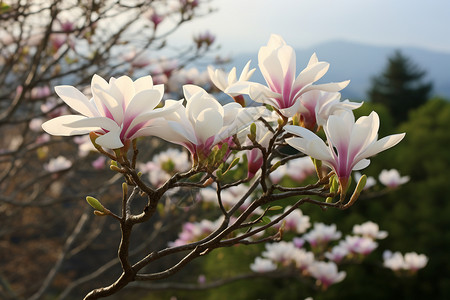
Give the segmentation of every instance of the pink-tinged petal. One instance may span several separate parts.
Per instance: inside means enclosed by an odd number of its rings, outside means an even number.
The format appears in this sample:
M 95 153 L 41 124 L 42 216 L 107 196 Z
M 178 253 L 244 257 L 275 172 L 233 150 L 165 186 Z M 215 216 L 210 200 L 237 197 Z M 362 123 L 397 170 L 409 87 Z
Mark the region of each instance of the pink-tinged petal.
M 77 115 L 63 115 L 65 116 L 60 116 L 52 119 L 42 124 L 43 130 L 52 135 L 59 136 L 67 136 L 83 134 L 89 133 L 92 129 L 92 127 L 83 128 L 83 127 L 78 128 L 68 127 L 65 125 L 76 121 L 87 119 L 85 116 Z
M 319 62 L 304 69 L 297 77 L 293 85 L 293 95 L 297 94 L 299 92 L 307 86 L 311 85 L 313 83 L 318 80 L 327 72 L 329 67 L 329 63 L 325 62 Z
M 151 111 L 158 105 L 161 100 L 162 96 L 159 91 L 155 90 L 143 90 L 135 95 L 129 104 L 127 108 L 125 113 L 126 119 L 131 117 L 131 118 L 145 112 Z
M 323 141 L 317 139 L 311 140 L 304 138 L 289 138 L 285 140 L 289 145 L 303 153 L 316 159 L 327 161 L 331 161 L 332 159 L 329 153 L 328 148 Z
M 303 127 L 291 125 L 284 126 L 285 131 L 301 137 L 301 140 L 296 140 L 299 138 L 291 138 L 286 140 L 286 142 L 295 148 L 312 157 L 321 160 L 330 161 L 332 157 L 329 151 L 329 147 L 325 143 L 324 141 L 311 131 Z
M 327 124 L 324 128 L 327 138 L 331 145 L 337 148 L 340 158 L 344 159 L 344 156 L 346 159 L 348 151 L 347 150 L 349 146 L 351 133 L 354 123 L 354 118 L 352 113 L 345 112 L 339 115 L 333 115 L 329 117 Z
M 349 149 L 353 152 L 352 155 L 356 155 L 360 150 L 365 148 L 368 145 L 376 141 L 378 135 L 379 123 L 379 119 L 378 115 L 373 111 L 369 116 L 363 116 L 358 119 L 353 127 L 351 135 L 351 140 L 349 145 Z
M 277 108 L 281 108 L 280 107 L 278 103 L 275 99 L 277 98 L 281 98 L 281 94 L 272 91 L 268 88 L 266 86 L 256 83 L 255 83 L 249 86 L 249 97 L 256 102 L 261 103 L 268 104 L 273 106 Z
M 116 100 L 119 104 L 121 107 L 125 107 L 129 104 L 136 92 L 135 91 L 134 84 L 131 78 L 127 76 L 122 76 L 113 81 L 113 82 L 112 86 L 117 88 L 120 92 L 122 96 L 123 97 L 117 97 Z
M 377 141 L 372 144 L 364 151 L 357 156 L 360 158 L 364 158 L 372 156 L 378 153 L 388 149 L 394 146 L 400 142 L 404 137 L 406 133 L 401 133 L 403 134 L 397 134 L 388 136 L 381 139 Z
M 140 92 L 145 90 L 152 89 L 153 87 L 153 81 L 151 76 L 150 75 L 146 75 L 148 76 L 141 77 L 134 81 L 134 86 L 136 94 Z
M 147 122 L 154 119 L 166 116 L 177 111 L 180 106 L 182 106 L 181 101 L 174 101 L 169 103 L 168 104 L 166 100 L 166 105 L 162 108 L 156 109 L 146 112 L 142 113 L 138 115 L 133 118 L 127 119 L 127 121 L 124 125 L 123 130 L 125 131 L 124 134 L 125 137 L 129 137 L 134 136 L 135 133 L 143 127 L 145 127 Z M 130 121 L 131 119 L 131 123 L 127 122 Z
M 117 98 L 113 97 L 112 95 L 105 91 L 99 90 L 97 90 L 95 95 L 94 98 L 96 98 L 104 105 L 105 117 L 107 117 L 114 120 L 117 124 L 121 124 L 123 121 L 124 115 L 124 111 L 122 103 L 117 101 Z
M 168 123 L 173 132 L 169 132 L 165 134 L 164 135 L 160 134 L 158 136 L 164 139 L 172 142 L 181 143 L 185 142 L 195 144 L 195 145 L 199 144 L 199 142 L 196 137 L 192 125 L 187 126 L 183 126 L 183 125 L 174 121 L 169 121 Z
M 107 133 L 96 138 L 95 142 L 99 145 L 106 148 L 111 149 L 116 149 L 120 148 L 124 146 L 121 140 L 120 139 L 120 132 L 115 131 L 111 131 Z
M 130 139 L 134 139 L 138 137 L 147 136 L 153 136 L 162 137 L 159 135 L 163 135 L 170 131 L 171 131 L 169 124 L 168 126 L 168 121 L 163 118 L 156 118 L 149 121 L 146 127 L 144 127 L 135 132 L 130 138 Z
M 198 116 L 195 123 L 194 128 L 196 135 L 202 142 L 206 142 L 207 139 L 215 135 L 222 129 L 223 125 L 223 116 L 217 111 L 211 108 L 209 108 L 202 111 Z
M 98 113 L 93 105 L 90 103 L 88 98 L 77 89 L 71 86 L 64 85 L 62 86 L 55 86 L 55 90 L 59 97 L 69 106 L 76 111 L 86 116 L 90 117 L 94 116 Z
M 105 111 L 105 107 L 100 98 L 96 96 L 97 91 L 99 90 L 104 91 L 108 91 L 109 89 L 109 84 L 103 78 L 96 74 L 93 75 L 91 82 L 91 91 L 93 96 L 90 102 L 94 104 L 97 109 L 97 110 L 101 116 L 105 116 L 111 113 L 106 109 Z
M 282 67 L 278 56 L 276 51 L 274 51 L 263 61 L 259 60 L 259 65 L 261 72 L 269 87 L 273 91 L 278 93 L 282 93 L 282 85 L 284 81 L 284 76 Z
M 302 92 L 306 92 L 312 90 L 319 90 L 329 92 L 337 92 L 345 88 L 350 82 L 350 80 L 345 80 L 347 81 L 328 83 L 324 84 L 310 85 L 306 87 L 302 90 Z
M 100 128 L 104 129 L 108 131 L 116 132 L 120 131 L 120 127 L 117 124 L 117 123 L 110 119 L 105 117 L 96 117 L 92 118 L 87 118 L 76 120 L 72 122 L 68 123 L 64 125 L 71 128 L 84 128 L 82 127 L 91 128 Z
M 295 101 L 292 106 L 288 107 L 289 108 L 279 109 L 279 110 L 282 115 L 289 118 L 290 117 L 294 116 L 300 109 L 301 105 L 300 101 Z

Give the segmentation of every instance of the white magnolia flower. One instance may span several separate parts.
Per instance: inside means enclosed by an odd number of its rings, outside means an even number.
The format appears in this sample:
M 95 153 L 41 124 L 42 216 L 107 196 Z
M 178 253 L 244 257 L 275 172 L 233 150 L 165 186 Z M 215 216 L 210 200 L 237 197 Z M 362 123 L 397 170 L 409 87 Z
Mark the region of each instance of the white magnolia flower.
M 327 252 L 325 253 L 325 257 L 335 262 L 336 263 L 338 263 L 347 256 L 350 252 L 347 247 L 346 247 L 342 245 L 336 245 L 338 246 L 334 246 L 331 250 L 331 252 Z
M 378 224 L 375 223 L 370 221 L 368 221 L 364 223 L 359 225 L 354 225 L 353 230 L 353 234 L 359 235 L 373 239 L 383 239 L 387 237 L 388 233 L 385 231 L 380 231 L 379 228 Z
M 406 183 L 410 180 L 410 176 L 405 176 L 401 177 L 399 171 L 395 169 L 390 169 L 392 170 L 382 170 L 380 174 L 379 175 L 379 179 L 382 184 L 390 188 L 394 188 Z
M 266 251 L 262 252 L 262 256 L 273 261 L 281 264 L 285 266 L 289 265 L 294 262 L 294 258 L 295 252 L 299 249 L 292 243 L 284 241 L 273 243 L 268 243 L 265 245 Z
M 311 159 L 312 158 L 305 156 L 307 157 L 303 157 L 291 160 L 287 163 L 287 168 L 286 172 L 289 177 L 294 180 L 298 182 L 300 182 L 310 175 L 315 173 L 315 167 Z
M 399 252 L 392 253 L 391 251 L 384 251 L 383 256 L 384 261 L 383 263 L 384 267 L 388 268 L 394 271 L 398 271 L 404 269 L 405 264 L 404 260 L 403 255 Z
M 300 151 L 316 159 L 323 161 L 323 163 L 331 167 L 338 177 L 342 187 L 346 189 L 352 170 L 359 170 L 367 167 L 370 163 L 369 157 L 394 146 L 402 140 L 405 135 L 404 133 L 400 134 L 391 135 L 378 140 L 379 118 L 376 112 L 372 112 L 369 116 L 360 117 L 356 122 L 352 113 L 344 111 L 342 113 L 330 116 L 324 128 L 328 143 L 328 145 L 319 137 L 308 129 L 299 126 L 285 125 L 285 130 L 300 137 L 291 138 L 286 140 L 288 144 Z
M 367 255 L 377 248 L 378 244 L 371 238 L 356 236 L 346 236 L 345 240 L 342 240 L 339 244 L 339 246 L 343 247 L 348 249 L 349 252 L 358 254 Z
M 237 133 L 242 129 L 250 125 L 252 121 L 258 118 L 262 112 L 262 108 L 251 107 L 249 108 L 243 108 L 237 103 L 230 103 L 223 106 L 214 98 L 201 88 L 194 85 L 185 85 L 183 88 L 186 101 L 186 107 L 182 106 L 178 107 L 175 113 L 165 116 L 168 125 L 162 126 L 156 135 L 170 142 L 182 145 L 190 151 L 195 160 L 200 157 L 207 157 L 214 146 L 225 141 L 231 143 L 231 136 Z
M 281 221 L 274 226 L 276 227 L 280 227 L 282 223 L 286 224 L 284 226 L 285 230 L 293 231 L 299 234 L 306 232 L 306 231 L 311 225 L 309 216 L 303 215 L 302 211 L 299 209 L 295 209 Z M 279 215 L 274 215 L 276 216 L 271 217 L 272 220 L 276 219 Z M 290 205 L 285 208 L 285 211 L 289 209 L 290 209 Z
M 360 107 L 364 103 L 351 102 L 348 100 L 340 101 L 341 94 L 337 92 L 329 92 L 318 90 L 312 90 L 303 94 L 299 97 L 300 106 L 298 110 L 300 114 L 300 119 L 302 126 L 311 130 L 314 130 L 315 126 L 324 126 L 328 120 L 329 116 L 343 110 L 349 111 L 349 112 Z
M 416 271 L 423 268 L 427 265 L 428 261 L 428 257 L 426 255 L 422 254 L 418 254 L 414 252 L 404 253 L 404 264 L 405 262 L 404 268 L 408 270 Z
M 338 273 L 337 265 L 333 262 L 324 262 L 320 261 L 316 262 L 309 267 L 309 271 L 312 276 L 318 280 L 319 280 L 322 287 L 326 289 L 328 287 L 332 284 L 340 282 L 346 277 L 346 272 L 342 271 Z
M 234 93 L 230 87 L 238 85 L 246 84 L 256 69 L 249 69 L 251 60 L 244 67 L 239 79 L 237 79 L 236 70 L 235 66 L 227 75 L 223 70 L 219 69 L 214 70 L 212 66 L 208 66 L 208 72 L 211 80 L 214 85 L 220 90 L 228 94 L 232 97 L 242 94 L 247 94 L 249 93 Z M 230 92 L 227 92 L 229 88 Z
M 326 62 L 319 62 L 315 54 L 312 55 L 306 68 L 296 77 L 296 55 L 294 49 L 286 44 L 281 36 L 272 34 L 267 45 L 260 48 L 258 55 L 258 64 L 262 74 L 268 86 L 254 83 L 247 87 L 249 90 L 249 96 L 255 101 L 271 105 L 277 109 L 285 116 L 290 117 L 297 113 L 300 105 L 299 97 L 308 91 L 315 90 L 321 90 L 331 92 L 336 92 L 348 85 L 349 81 L 344 82 L 313 85 L 313 83 L 320 79 L 327 71 L 330 65 Z M 245 91 L 245 87 L 241 85 L 240 90 L 237 89 L 233 92 L 240 92 Z
M 44 169 L 52 173 L 57 172 L 68 169 L 72 166 L 72 162 L 65 157 L 63 156 L 59 156 L 56 158 L 52 158 L 48 163 L 44 165 Z
M 163 108 L 154 109 L 159 103 L 163 95 L 163 85 L 154 86 L 151 76 L 142 77 L 133 82 L 129 77 L 111 78 L 109 83 L 99 76 L 93 75 L 91 86 L 93 96 L 90 100 L 78 90 L 71 86 L 56 86 L 55 91 L 68 106 L 81 114 L 77 115 L 65 115 L 50 120 L 41 125 L 48 134 L 65 136 L 78 135 L 94 132 L 100 135 L 95 141 L 100 146 L 111 149 L 121 148 L 129 141 L 140 136 L 151 135 L 153 123 L 157 122 L 157 118 L 168 114 L 176 109 L 179 104 L 173 101 Z
M 250 265 L 250 268 L 253 272 L 260 273 L 270 272 L 276 270 L 277 268 L 276 264 L 271 261 L 272 260 L 262 258 L 260 257 L 256 257 L 254 262 Z
M 333 240 L 338 240 L 342 236 L 341 232 L 337 231 L 336 229 L 336 225 L 334 224 L 330 225 L 326 225 L 323 223 L 318 222 L 320 223 L 314 223 L 314 225 L 313 229 L 308 232 L 308 233 L 304 235 L 304 239 L 310 243 L 313 247 L 325 244 Z

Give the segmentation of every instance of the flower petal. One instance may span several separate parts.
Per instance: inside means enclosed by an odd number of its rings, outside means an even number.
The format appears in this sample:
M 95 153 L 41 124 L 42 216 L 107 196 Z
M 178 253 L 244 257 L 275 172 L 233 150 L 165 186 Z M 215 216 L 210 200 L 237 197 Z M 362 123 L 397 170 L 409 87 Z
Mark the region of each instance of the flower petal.
M 115 132 L 120 131 L 120 128 L 117 123 L 110 119 L 105 117 L 96 117 L 92 118 L 85 118 L 73 121 L 74 122 L 67 123 L 64 125 L 70 128 L 81 128 L 85 127 L 90 128 L 101 128 L 106 130 Z
M 146 75 L 148 76 L 141 77 L 134 81 L 134 86 L 136 94 L 140 92 L 145 90 L 152 89 L 153 87 L 153 81 L 151 76 L 150 75 Z
M 88 98 L 82 93 L 77 89 L 75 87 L 66 85 L 56 86 L 55 90 L 59 97 L 69 106 L 76 111 L 86 116 L 91 117 L 99 114 L 98 113 L 94 106 L 90 103 Z
M 209 108 L 202 111 L 198 116 L 195 123 L 194 128 L 197 137 L 204 143 L 208 138 L 217 134 L 223 126 L 223 116 L 219 112 L 212 108 Z
M 404 137 L 406 133 L 402 133 L 400 134 L 390 135 L 379 140 L 370 145 L 366 150 L 358 155 L 358 158 L 364 158 L 372 156 L 378 153 L 388 149 L 394 146 L 400 142 Z
M 110 149 L 116 149 L 120 148 L 124 146 L 121 140 L 120 139 L 120 132 L 115 131 L 111 131 L 107 133 L 96 138 L 95 143 L 96 143 L 101 146 Z
M 89 133 L 92 129 L 92 127 L 88 127 L 84 128 L 83 127 L 77 128 L 69 127 L 65 125 L 76 121 L 87 119 L 85 116 L 77 115 L 63 115 L 65 116 L 60 116 L 52 119 L 42 124 L 43 130 L 52 135 L 59 136 L 69 136 Z M 94 128 L 97 129 L 97 127 Z

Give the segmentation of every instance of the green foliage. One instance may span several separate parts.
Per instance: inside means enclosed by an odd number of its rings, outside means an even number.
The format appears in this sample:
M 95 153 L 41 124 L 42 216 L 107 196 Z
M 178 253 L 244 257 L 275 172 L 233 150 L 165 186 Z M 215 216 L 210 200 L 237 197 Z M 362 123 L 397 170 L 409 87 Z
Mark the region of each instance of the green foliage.
M 384 104 L 394 116 L 396 121 L 401 122 L 407 119 L 409 110 L 416 108 L 425 103 L 428 98 L 432 88 L 432 83 L 422 83 L 422 80 L 426 73 L 425 71 L 419 69 L 410 59 L 403 55 L 400 51 L 396 51 L 389 59 L 388 64 L 381 75 L 377 76 L 372 79 L 372 86 L 369 91 L 369 97 L 372 102 Z

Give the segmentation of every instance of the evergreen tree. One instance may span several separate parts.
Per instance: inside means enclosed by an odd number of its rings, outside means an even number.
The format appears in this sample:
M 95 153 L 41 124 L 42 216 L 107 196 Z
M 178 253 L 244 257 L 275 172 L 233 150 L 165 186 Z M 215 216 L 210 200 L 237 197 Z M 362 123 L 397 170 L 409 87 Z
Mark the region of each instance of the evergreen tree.
M 409 111 L 420 106 L 426 102 L 432 89 L 432 82 L 423 83 L 422 79 L 425 76 L 426 72 L 422 70 L 407 57 L 403 55 L 400 51 L 396 51 L 389 59 L 388 63 L 384 71 L 379 75 L 372 79 L 372 86 L 369 91 L 369 97 L 373 103 L 380 103 L 386 106 L 393 116 L 395 121 L 399 123 L 407 119 Z

